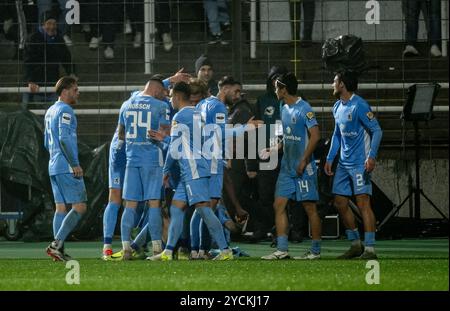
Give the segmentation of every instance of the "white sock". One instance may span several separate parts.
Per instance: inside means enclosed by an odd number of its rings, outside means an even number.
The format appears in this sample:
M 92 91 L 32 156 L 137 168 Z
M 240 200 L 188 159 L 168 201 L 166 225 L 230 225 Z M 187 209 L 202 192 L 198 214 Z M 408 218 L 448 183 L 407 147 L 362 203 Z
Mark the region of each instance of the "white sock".
M 123 249 L 126 250 L 131 250 L 130 241 L 122 241 Z
M 374 247 L 366 246 L 365 249 L 365 251 L 372 253 L 374 253 L 375 252 Z
M 103 250 L 112 249 L 112 245 L 110 244 L 104 244 L 103 249 Z
M 162 241 L 160 240 L 154 240 L 156 241 L 152 241 L 152 249 L 155 253 L 156 252 L 160 253 L 162 250 Z
M 171 250 L 165 249 L 164 252 L 166 255 L 171 256 L 173 255 L 173 251 Z
M 359 239 L 355 240 L 353 240 L 351 245 L 353 246 L 357 246 L 361 245 L 361 240 Z

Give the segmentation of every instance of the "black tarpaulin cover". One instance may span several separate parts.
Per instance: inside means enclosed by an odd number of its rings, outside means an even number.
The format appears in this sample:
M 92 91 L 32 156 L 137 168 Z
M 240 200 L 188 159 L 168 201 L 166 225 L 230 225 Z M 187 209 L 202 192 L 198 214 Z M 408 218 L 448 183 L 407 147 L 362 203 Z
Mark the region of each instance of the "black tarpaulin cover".
M 28 111 L 18 111 L 16 112 L 0 112 L 0 177 L 2 182 L 17 198 L 23 202 L 23 218 L 20 225 L 25 239 L 31 240 L 48 239 L 52 237 L 52 220 L 54 211 L 53 198 L 48 172 L 48 153 L 44 146 L 43 140 L 44 136 L 44 127 L 43 118 Z M 109 144 L 104 144 L 93 150 L 85 144 L 78 142 L 80 164 L 84 171 L 84 178 L 88 199 L 88 210 L 79 225 L 73 233 L 73 237 L 77 239 L 86 239 L 101 236 L 103 211 L 108 197 L 108 160 Z

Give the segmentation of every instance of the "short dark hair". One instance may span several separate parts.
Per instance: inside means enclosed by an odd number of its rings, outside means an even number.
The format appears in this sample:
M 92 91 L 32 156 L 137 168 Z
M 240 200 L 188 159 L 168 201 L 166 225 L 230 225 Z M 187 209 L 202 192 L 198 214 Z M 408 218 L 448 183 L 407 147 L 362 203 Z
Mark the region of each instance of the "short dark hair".
M 184 101 L 185 99 L 186 101 L 190 99 L 191 91 L 191 90 L 188 84 L 184 82 L 179 82 L 174 85 L 172 90 L 173 92 L 174 93 L 181 94 Z
M 152 76 L 151 76 L 149 80 L 149 82 L 153 81 L 158 82 L 164 87 L 164 82 L 163 84 L 164 76 L 160 74 L 156 74 Z
M 341 71 L 336 73 L 337 78 L 338 76 L 339 81 L 343 82 L 347 90 L 347 91 L 352 92 L 356 91 L 358 88 L 358 77 L 357 73 L 353 71 L 345 70 L 346 71 Z
M 234 77 L 228 76 L 223 76 L 218 83 L 219 90 L 220 89 L 227 85 L 233 86 L 234 85 L 242 85 L 241 82 L 238 81 L 233 78 Z
M 77 84 L 77 80 L 75 77 L 71 76 L 64 76 L 58 80 L 55 85 L 55 92 L 59 97 L 64 89 L 69 89 L 75 84 Z
M 276 82 L 278 87 L 281 88 L 286 88 L 287 91 L 289 95 L 293 95 L 293 96 L 297 94 L 298 84 L 297 78 L 296 77 L 292 72 L 288 72 L 288 73 L 280 75 L 277 79 Z
M 208 93 L 208 88 L 207 84 L 203 81 L 197 78 L 192 78 L 189 84 L 191 92 L 191 95 L 201 94 L 204 97 L 206 97 Z

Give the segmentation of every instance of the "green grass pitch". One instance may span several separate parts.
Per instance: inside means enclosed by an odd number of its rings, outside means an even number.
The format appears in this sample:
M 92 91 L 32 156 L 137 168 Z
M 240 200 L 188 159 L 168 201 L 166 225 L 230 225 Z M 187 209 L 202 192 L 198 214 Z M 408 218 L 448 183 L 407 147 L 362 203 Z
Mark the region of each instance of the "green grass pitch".
M 53 262 L 44 252 L 47 243 L 27 243 L 0 241 L 0 290 L 196 290 L 200 291 L 213 290 L 385 290 L 449 290 L 449 282 L 448 239 L 430 239 L 426 240 L 397 240 L 377 242 L 380 284 L 366 284 L 366 276 L 371 270 L 366 267 L 367 262 L 358 260 L 342 261 L 333 259 L 348 247 L 348 241 L 323 241 L 322 260 L 308 262 L 291 260 L 263 262 L 259 257 L 273 251 L 268 244 L 237 244 L 252 256 L 227 262 L 199 261 L 150 262 L 146 261 L 116 262 L 104 262 L 99 259 L 101 242 L 66 242 L 66 251 L 80 264 L 80 285 L 70 285 L 66 284 L 66 274 L 70 271 L 63 262 Z M 309 247 L 309 241 L 298 244 L 290 244 L 290 255 L 300 255 Z

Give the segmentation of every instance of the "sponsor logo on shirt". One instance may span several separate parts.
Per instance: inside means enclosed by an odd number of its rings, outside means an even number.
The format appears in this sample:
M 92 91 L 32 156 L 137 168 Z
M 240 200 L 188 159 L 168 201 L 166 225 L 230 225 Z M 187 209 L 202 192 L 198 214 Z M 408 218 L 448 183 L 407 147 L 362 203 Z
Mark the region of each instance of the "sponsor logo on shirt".
M 342 133 L 341 131 L 341 135 L 347 137 L 355 137 L 359 134 L 356 132 L 347 132 L 343 131 Z
M 70 125 L 71 121 L 71 114 L 67 113 L 63 113 L 61 121 L 62 123 Z
M 301 137 L 300 136 L 290 135 L 286 135 L 284 138 L 287 140 L 297 141 L 301 141 Z
M 225 119 L 225 114 L 223 113 L 217 113 L 216 116 L 216 122 L 214 123 L 221 124 L 225 124 L 226 118 Z

